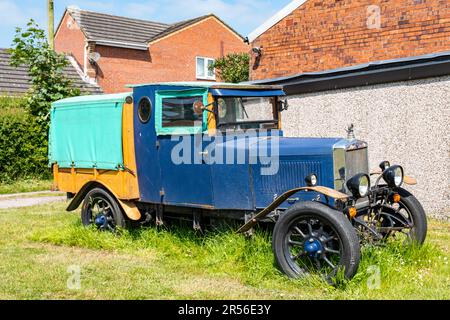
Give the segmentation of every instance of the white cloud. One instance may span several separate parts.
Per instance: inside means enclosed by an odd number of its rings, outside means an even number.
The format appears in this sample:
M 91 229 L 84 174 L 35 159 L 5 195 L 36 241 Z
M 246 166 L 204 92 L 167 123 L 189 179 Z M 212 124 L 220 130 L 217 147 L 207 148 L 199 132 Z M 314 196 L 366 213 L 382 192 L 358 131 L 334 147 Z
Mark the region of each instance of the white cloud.
M 18 26 L 22 26 L 32 18 L 39 23 L 45 22 L 45 17 L 43 13 L 39 12 L 36 7 L 30 6 L 18 6 L 17 1 L 7 0 L 0 0 L 0 26 L 12 26 L 10 25 Z

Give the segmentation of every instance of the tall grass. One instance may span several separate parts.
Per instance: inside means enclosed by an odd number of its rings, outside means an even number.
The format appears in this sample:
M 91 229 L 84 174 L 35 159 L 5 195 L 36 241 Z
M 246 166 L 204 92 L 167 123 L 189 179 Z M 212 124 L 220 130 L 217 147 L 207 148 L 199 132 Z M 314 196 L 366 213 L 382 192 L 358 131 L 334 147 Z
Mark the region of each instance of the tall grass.
M 414 292 L 414 288 L 421 283 L 427 270 L 441 268 L 445 254 L 436 246 L 428 243 L 423 246 L 406 246 L 399 242 L 391 242 L 382 247 L 376 246 L 363 247 L 359 271 L 350 282 L 339 278 L 335 287 L 329 286 L 326 281 L 316 275 L 296 280 L 289 280 L 278 270 L 275 264 L 271 247 L 271 234 L 267 231 L 258 231 L 250 240 L 229 229 L 208 232 L 204 235 L 197 234 L 187 228 L 176 226 L 166 229 L 158 229 L 154 227 L 131 230 L 123 230 L 118 234 L 100 232 L 93 228 L 85 228 L 76 220 L 69 225 L 63 228 L 50 228 L 33 233 L 30 240 L 65 246 L 72 246 L 100 250 L 105 250 L 133 254 L 144 254 L 156 253 L 160 263 L 188 274 L 195 274 L 200 270 L 210 275 L 225 276 L 236 279 L 246 285 L 267 290 L 285 290 L 292 293 L 301 288 L 313 292 L 319 290 L 324 297 L 343 298 L 371 297 L 384 298 L 380 290 L 390 291 L 396 298 L 395 287 L 398 286 L 400 298 L 408 292 Z M 375 279 L 378 273 L 379 280 Z M 376 280 L 380 283 L 378 288 Z

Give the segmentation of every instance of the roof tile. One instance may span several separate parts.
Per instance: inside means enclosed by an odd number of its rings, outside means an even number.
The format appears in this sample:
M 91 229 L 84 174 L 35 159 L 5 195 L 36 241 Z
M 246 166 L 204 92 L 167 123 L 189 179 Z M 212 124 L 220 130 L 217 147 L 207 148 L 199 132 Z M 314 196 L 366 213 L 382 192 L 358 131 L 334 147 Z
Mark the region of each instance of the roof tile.
M 14 67 L 10 65 L 10 54 L 7 49 L 0 49 L 0 95 L 4 94 L 11 95 L 9 94 L 18 95 L 25 94 L 30 89 L 31 85 L 30 83 L 31 79 L 28 73 L 28 68 L 25 66 Z M 72 85 L 76 88 L 80 89 L 81 92 L 85 94 L 98 94 L 103 92 L 100 87 L 86 82 L 81 78 L 76 70 L 69 61 L 69 65 L 65 68 L 64 73 L 68 79 L 72 81 Z
M 98 40 L 108 40 L 118 42 L 137 44 L 146 45 L 148 40 L 153 37 L 162 32 L 171 26 L 170 24 L 161 23 L 150 21 L 129 18 L 71 8 L 67 8 L 69 12 L 85 33 L 88 39 L 93 41 Z
M 148 42 L 156 40 L 210 17 L 214 17 L 230 28 L 231 30 L 242 38 L 242 36 L 219 18 L 213 14 L 206 15 L 172 24 L 163 23 L 117 16 L 84 10 L 78 8 L 70 7 L 67 10 L 75 20 L 83 31 L 89 41 L 106 42 L 110 42 L 111 45 L 120 43 L 121 45 L 127 44 L 131 47 L 140 47 L 146 49 Z

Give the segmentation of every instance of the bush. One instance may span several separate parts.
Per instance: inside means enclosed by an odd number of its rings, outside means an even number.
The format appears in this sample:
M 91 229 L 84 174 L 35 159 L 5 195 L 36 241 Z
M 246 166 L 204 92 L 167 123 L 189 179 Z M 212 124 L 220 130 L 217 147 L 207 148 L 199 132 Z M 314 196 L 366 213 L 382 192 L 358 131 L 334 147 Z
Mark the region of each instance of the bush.
M 0 182 L 10 182 L 17 179 L 24 178 L 41 178 L 45 179 L 50 177 L 50 170 L 48 169 L 47 150 L 48 143 L 46 134 L 38 124 L 34 117 L 30 116 L 25 109 L 25 100 L 16 98 L 6 98 L 0 98 Z
M 233 53 L 221 58 L 217 59 L 211 68 L 216 70 L 217 75 L 225 82 L 236 83 L 244 82 L 249 80 L 249 70 L 250 58 L 249 54 L 245 53 Z
M 28 66 L 28 73 L 31 78 L 31 89 L 23 99 L 6 97 L 0 98 L 0 183 L 8 183 L 21 178 L 33 178 L 46 179 L 50 177 L 50 171 L 47 165 L 49 114 L 52 102 L 67 97 L 79 95 L 79 90 L 72 87 L 70 80 L 65 77 L 63 70 L 68 63 L 64 55 L 56 53 L 49 45 L 44 32 L 32 19 L 27 25 L 27 29 L 16 28 L 16 34 L 13 41 L 13 47 L 10 51 L 11 55 L 11 65 L 16 66 L 24 65 Z

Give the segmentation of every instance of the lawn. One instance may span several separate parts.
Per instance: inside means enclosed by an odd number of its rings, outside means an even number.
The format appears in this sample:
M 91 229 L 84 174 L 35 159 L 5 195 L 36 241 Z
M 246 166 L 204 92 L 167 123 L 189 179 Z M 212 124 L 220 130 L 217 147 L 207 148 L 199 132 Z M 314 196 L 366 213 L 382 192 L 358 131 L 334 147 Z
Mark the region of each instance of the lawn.
M 171 227 L 168 231 L 151 228 L 123 231 L 119 236 L 84 228 L 80 225 L 78 213 L 65 213 L 63 202 L 43 206 L 0 211 L 0 299 L 450 299 L 450 270 L 448 262 L 450 255 L 450 224 L 431 220 L 428 241 L 423 248 L 406 248 L 396 242 L 382 248 L 364 248 L 362 261 L 358 273 L 354 279 L 337 287 L 331 287 L 317 277 L 295 280 L 289 280 L 276 269 L 271 249 L 270 235 L 259 231 L 253 239 L 247 239 L 231 231 L 211 232 L 203 236 L 196 235 L 187 228 Z M 72 286 L 73 270 L 80 271 L 80 287 Z M 376 276 L 379 272 L 380 278 L 379 284 Z
M 0 194 L 8 194 L 28 192 L 41 191 L 48 191 L 51 189 L 52 181 L 50 180 L 28 179 L 24 179 L 26 180 L 21 180 L 10 183 L 0 183 Z

